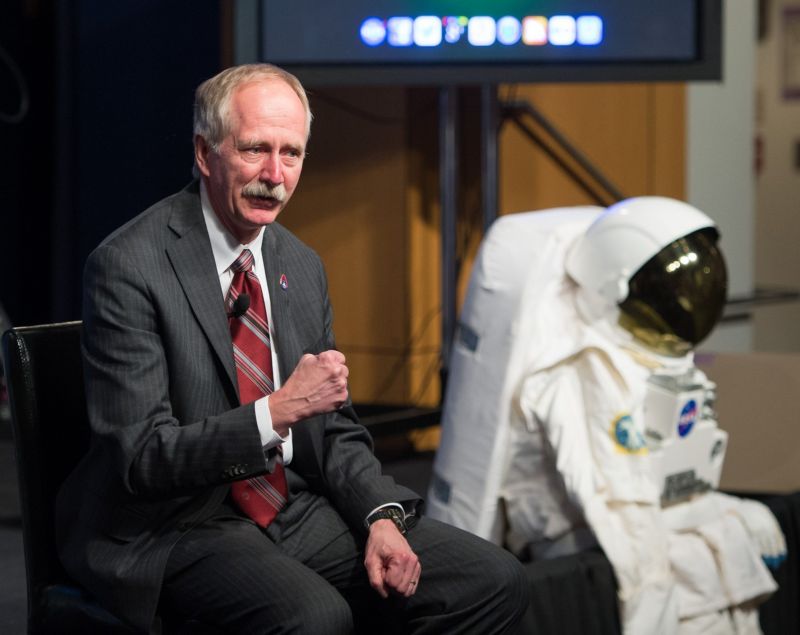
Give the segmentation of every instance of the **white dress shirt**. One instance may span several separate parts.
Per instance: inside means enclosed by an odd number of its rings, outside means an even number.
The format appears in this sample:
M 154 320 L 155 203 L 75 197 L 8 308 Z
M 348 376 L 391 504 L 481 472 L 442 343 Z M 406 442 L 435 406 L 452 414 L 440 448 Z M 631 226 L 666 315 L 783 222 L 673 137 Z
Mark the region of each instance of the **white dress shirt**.
M 219 278 L 223 302 L 226 297 L 234 275 L 231 266 L 244 249 L 250 249 L 254 258 L 254 272 L 260 283 L 267 280 L 261 250 L 263 238 L 263 228 L 252 242 L 243 246 L 225 228 L 212 208 L 204 183 L 201 180 L 200 191 L 202 208 Z M 269 408 L 269 395 L 255 400 L 255 409 L 256 419 L 263 447 L 269 449 L 282 444 L 284 464 L 288 465 L 291 461 L 293 454 L 291 428 L 287 437 L 283 438 L 273 429 L 271 414 Z M 281 383 L 280 372 L 274 342 L 271 337 L 271 348 L 274 389 L 279 390 Z M 273 323 L 268 285 L 261 284 L 269 324 L 271 330 Z

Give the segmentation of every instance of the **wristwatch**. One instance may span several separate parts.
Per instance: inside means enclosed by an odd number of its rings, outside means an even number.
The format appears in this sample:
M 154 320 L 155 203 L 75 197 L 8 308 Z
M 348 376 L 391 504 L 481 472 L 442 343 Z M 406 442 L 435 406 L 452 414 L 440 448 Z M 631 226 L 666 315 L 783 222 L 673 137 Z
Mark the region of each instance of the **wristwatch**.
M 372 524 L 378 520 L 385 519 L 391 520 L 395 525 L 401 534 L 405 534 L 407 530 L 404 511 L 400 508 L 394 506 L 390 506 L 379 509 L 375 511 L 367 517 L 365 523 L 368 529 Z

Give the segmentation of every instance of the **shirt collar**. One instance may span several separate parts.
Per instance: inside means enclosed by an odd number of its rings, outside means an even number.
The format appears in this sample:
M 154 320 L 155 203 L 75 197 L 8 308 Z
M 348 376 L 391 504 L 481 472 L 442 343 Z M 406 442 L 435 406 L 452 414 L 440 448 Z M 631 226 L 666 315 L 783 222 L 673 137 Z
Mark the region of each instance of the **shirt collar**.
M 263 240 L 264 227 L 262 227 L 254 240 L 245 245 L 238 242 L 223 225 L 212 208 L 204 182 L 200 181 L 200 195 L 202 209 L 214 257 L 218 275 L 226 271 L 245 248 L 249 249 L 253 254 L 255 260 L 258 264 L 262 257 L 261 249 Z

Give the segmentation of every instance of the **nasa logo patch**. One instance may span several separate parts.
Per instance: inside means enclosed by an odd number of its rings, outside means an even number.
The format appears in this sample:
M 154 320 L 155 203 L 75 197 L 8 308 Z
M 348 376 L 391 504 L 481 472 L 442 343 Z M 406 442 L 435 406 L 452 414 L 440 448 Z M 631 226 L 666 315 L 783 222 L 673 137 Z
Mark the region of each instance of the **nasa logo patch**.
M 620 414 L 612 422 L 610 431 L 612 438 L 619 449 L 627 453 L 632 454 L 643 453 L 647 451 L 646 442 L 643 436 L 635 427 L 632 417 L 628 414 Z
M 678 426 L 678 433 L 680 437 L 685 437 L 690 433 L 696 421 L 698 411 L 697 404 L 694 399 L 690 399 L 684 406 L 681 411 Z

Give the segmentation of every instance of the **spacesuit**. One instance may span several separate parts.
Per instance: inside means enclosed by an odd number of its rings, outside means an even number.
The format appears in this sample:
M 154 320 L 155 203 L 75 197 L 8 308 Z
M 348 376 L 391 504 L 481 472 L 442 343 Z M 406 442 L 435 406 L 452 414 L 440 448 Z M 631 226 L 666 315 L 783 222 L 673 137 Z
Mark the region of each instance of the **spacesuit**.
M 608 208 L 582 207 L 507 216 L 495 223 L 480 249 L 460 321 L 445 400 L 441 442 L 435 461 L 427 513 L 506 546 L 523 558 L 556 557 L 600 545 L 614 568 L 618 583 L 622 624 L 626 633 L 759 633 L 756 605 L 777 588 L 761 557 L 779 558 L 786 548 L 776 521 L 763 505 L 716 493 L 728 436 L 717 426 L 713 409 L 714 386 L 693 363 L 692 348 L 708 335 L 720 316 L 726 293 L 726 273 L 713 222 L 693 206 L 660 197 L 639 197 Z

